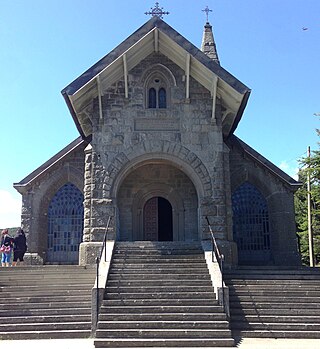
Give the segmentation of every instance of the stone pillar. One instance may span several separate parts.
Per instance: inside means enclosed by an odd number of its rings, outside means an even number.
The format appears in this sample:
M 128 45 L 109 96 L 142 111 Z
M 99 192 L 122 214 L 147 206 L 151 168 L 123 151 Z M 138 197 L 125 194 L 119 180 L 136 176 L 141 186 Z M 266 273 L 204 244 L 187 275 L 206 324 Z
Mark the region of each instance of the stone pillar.
M 281 191 L 277 191 L 268 197 L 269 215 L 269 227 L 271 234 L 271 245 L 273 257 L 275 265 L 294 266 L 301 266 L 301 261 L 298 250 L 298 246 L 296 234 L 296 225 L 293 213 L 294 211 L 294 193 L 288 190 L 283 190 Z
M 40 265 L 44 264 L 44 254 L 41 247 L 39 243 L 38 229 L 35 225 L 36 220 L 35 218 L 36 216 L 32 204 L 34 201 L 34 192 L 32 188 L 27 191 L 22 193 L 22 200 L 21 223 L 21 227 L 24 231 L 26 235 L 28 249 L 24 257 L 24 263 L 27 265 Z
M 112 199 L 103 197 L 104 177 L 104 170 L 99 157 L 94 151 L 91 145 L 88 145 L 85 151 L 85 166 L 84 189 L 84 224 L 83 241 L 80 246 L 79 257 L 79 265 L 94 264 L 101 251 L 102 244 L 105 234 L 107 234 L 107 240 L 115 240 L 115 207 Z M 110 216 L 112 219 L 107 231 L 107 224 Z

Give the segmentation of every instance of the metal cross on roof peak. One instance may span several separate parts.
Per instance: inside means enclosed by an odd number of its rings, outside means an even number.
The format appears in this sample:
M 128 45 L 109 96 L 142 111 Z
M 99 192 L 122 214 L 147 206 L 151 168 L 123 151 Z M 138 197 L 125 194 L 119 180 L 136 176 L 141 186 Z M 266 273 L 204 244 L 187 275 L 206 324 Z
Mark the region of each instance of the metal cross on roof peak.
M 203 10 L 202 11 L 206 13 L 206 21 L 209 22 L 208 18 L 209 12 L 214 12 L 210 9 L 209 8 L 207 5 L 206 8 Z
M 158 17 L 162 19 L 163 15 L 167 15 L 170 13 L 167 11 L 163 11 L 163 10 L 162 6 L 160 9 L 158 1 L 157 3 L 156 1 L 154 9 L 153 7 L 152 9 L 151 7 L 151 11 L 147 12 L 144 13 L 147 15 L 151 15 L 153 17 Z

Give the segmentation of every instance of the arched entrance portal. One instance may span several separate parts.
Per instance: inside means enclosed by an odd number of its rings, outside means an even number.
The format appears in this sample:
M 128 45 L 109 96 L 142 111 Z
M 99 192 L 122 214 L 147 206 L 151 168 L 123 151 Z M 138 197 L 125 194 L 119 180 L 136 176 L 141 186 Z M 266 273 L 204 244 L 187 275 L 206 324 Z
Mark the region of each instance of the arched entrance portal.
M 167 162 L 162 161 L 158 163 L 142 164 L 133 168 L 123 180 L 116 195 L 119 215 L 119 227 L 117 233 L 117 239 L 121 241 L 137 241 L 146 240 L 169 241 L 194 241 L 198 240 L 198 201 L 196 188 L 190 179 L 184 172 Z M 153 230 L 145 228 L 146 224 L 154 226 Z M 157 212 L 156 216 L 145 212 L 152 211 Z M 146 219 L 147 216 L 157 219 L 151 222 L 151 218 Z M 158 207 L 149 208 L 149 205 Z
M 143 213 L 143 222 L 144 240 L 157 241 L 173 241 L 173 232 L 172 207 L 169 201 L 164 198 L 160 197 L 154 197 L 149 199 L 144 206 Z

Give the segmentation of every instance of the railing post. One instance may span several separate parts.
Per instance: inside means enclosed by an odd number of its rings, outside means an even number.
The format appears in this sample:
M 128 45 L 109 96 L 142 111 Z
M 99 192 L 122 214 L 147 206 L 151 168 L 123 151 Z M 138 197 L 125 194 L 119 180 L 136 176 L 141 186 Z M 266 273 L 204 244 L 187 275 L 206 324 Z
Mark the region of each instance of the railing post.
M 208 217 L 206 215 L 205 219 L 206 219 L 211 237 L 212 245 L 212 262 L 214 262 L 214 255 L 219 266 L 221 275 L 221 283 L 222 303 L 224 310 L 228 316 L 229 310 L 229 308 L 226 303 L 225 291 L 224 284 L 223 271 L 224 265 L 223 267 L 224 260 L 224 256 L 225 255 L 221 254 L 214 236 Z
M 98 256 L 96 259 L 97 268 L 96 269 L 96 280 L 97 278 L 96 287 L 97 285 L 96 294 L 96 311 L 97 315 L 96 322 L 98 322 L 99 308 L 99 267 L 100 259 Z
M 221 276 L 222 276 L 221 278 L 222 294 L 222 298 L 223 306 L 226 313 L 225 298 L 224 284 L 223 273 L 223 268 L 224 256 L 225 255 L 221 254 L 220 264 Z

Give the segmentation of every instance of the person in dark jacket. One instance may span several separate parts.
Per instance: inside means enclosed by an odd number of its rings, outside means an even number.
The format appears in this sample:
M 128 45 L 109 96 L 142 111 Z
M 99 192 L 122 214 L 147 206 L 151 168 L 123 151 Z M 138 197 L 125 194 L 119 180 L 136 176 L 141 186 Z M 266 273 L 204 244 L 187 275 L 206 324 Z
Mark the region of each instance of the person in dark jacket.
M 2 256 L 1 261 L 2 267 L 9 267 L 11 264 L 11 259 L 13 247 L 13 239 L 9 234 L 8 229 L 4 229 L 1 234 L 1 240 L 0 244 L 1 248 L 0 249 L 2 253 Z
M 21 265 L 22 264 L 23 264 L 24 259 L 24 255 L 27 250 L 26 237 L 24 232 L 20 227 L 17 231 L 16 235 L 14 238 L 14 251 L 13 262 L 13 266 L 16 266 L 19 259 Z

